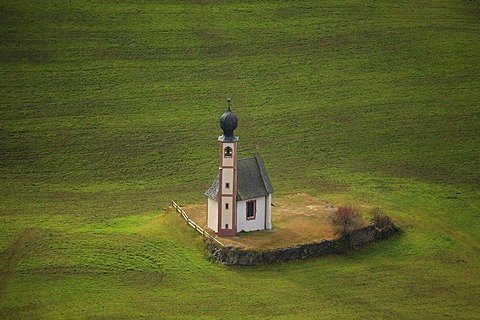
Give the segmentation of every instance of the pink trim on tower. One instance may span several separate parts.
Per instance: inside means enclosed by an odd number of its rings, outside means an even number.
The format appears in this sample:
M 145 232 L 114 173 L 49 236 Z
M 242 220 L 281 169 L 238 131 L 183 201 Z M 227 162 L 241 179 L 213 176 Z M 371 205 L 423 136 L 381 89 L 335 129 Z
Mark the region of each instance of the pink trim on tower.
M 219 170 L 219 175 L 218 192 L 217 196 L 218 202 L 217 217 L 218 215 L 217 224 L 218 236 L 231 237 L 236 236 L 237 230 L 237 217 L 236 219 L 237 211 L 236 193 L 237 181 L 237 141 L 220 141 L 219 150 L 220 163 Z M 224 197 L 228 197 L 232 199 L 231 200 L 232 224 L 228 226 L 228 229 L 222 227 L 222 213 L 225 207 L 223 199 Z M 233 169 L 233 180 L 230 185 L 232 192 L 231 194 L 223 194 L 224 181 L 223 180 L 223 169 L 227 169 L 225 168 Z M 225 156 L 224 152 L 225 148 L 224 144 L 233 143 L 232 154 L 233 152 L 233 165 L 231 166 L 224 166 L 224 158 L 228 158 L 232 157 L 232 156 Z

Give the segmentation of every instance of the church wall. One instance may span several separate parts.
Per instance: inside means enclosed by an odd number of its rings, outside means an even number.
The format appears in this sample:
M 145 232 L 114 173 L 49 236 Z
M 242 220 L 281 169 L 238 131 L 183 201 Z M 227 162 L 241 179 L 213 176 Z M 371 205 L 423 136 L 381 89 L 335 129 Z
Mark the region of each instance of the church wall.
M 256 210 L 255 219 L 251 220 L 247 220 L 246 215 L 247 205 L 247 201 L 241 200 L 243 201 L 237 201 L 237 232 L 245 231 L 264 230 L 265 228 L 265 209 L 266 197 L 261 197 L 250 200 L 256 200 Z
M 266 198 L 265 207 L 266 213 L 266 217 L 267 221 L 266 222 L 266 229 L 268 230 L 272 229 L 271 218 L 271 194 L 269 194 Z
M 216 232 L 218 232 L 218 202 L 209 198 L 206 199 L 208 199 L 207 220 L 207 227 L 215 231 Z

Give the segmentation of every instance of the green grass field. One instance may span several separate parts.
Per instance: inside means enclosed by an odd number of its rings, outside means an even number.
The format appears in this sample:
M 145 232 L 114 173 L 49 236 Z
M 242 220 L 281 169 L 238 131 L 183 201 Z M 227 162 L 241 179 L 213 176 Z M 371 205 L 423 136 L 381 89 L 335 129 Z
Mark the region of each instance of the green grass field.
M 0 319 L 264 318 L 305 319 L 472 319 L 479 316 L 480 300 L 480 3 L 474 0 L 366 1 L 43 1 L 3 1 L 0 9 Z M 331 203 L 380 206 L 399 224 L 403 234 L 349 254 L 263 267 L 227 267 L 210 262 L 200 236 L 167 208 L 172 198 L 184 205 L 206 201 L 203 194 L 217 173 L 218 118 L 225 111 L 227 97 L 232 97 L 232 108 L 239 118 L 238 137 L 241 156 L 249 156 L 257 149 L 262 153 L 277 195 L 304 192 Z

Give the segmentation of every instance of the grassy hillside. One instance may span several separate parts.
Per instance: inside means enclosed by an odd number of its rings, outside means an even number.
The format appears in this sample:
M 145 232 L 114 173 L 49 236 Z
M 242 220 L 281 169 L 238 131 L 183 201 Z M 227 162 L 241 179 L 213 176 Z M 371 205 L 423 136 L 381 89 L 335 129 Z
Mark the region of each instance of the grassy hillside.
M 475 318 L 480 307 L 480 169 L 480 4 L 476 1 L 170 1 L 51 1 L 45 2 L 4 0 L 0 6 L 0 318 L 12 319 L 53 318 L 251 318 L 255 317 L 364 319 Z M 265 267 L 229 268 L 209 262 L 199 236 L 167 208 L 172 198 L 185 205 L 205 201 L 203 193 L 216 175 L 218 118 L 225 111 L 227 97 L 232 97 L 232 108 L 239 118 L 240 156 L 248 156 L 257 148 L 262 154 L 278 196 L 302 191 L 329 202 L 381 206 L 403 228 L 402 236 L 369 246 L 358 253 Z

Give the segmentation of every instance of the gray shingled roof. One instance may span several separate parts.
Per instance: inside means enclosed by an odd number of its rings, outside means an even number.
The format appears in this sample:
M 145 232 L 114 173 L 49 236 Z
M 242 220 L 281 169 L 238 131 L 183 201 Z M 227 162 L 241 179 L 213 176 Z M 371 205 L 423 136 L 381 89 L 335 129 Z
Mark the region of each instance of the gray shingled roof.
M 237 200 L 245 200 L 254 198 L 267 196 L 269 194 L 273 193 L 273 189 L 262 159 L 259 153 L 257 153 L 252 157 L 238 160 L 237 163 L 237 195 L 236 193 Z M 218 187 L 219 178 L 218 175 L 210 187 L 205 193 L 206 196 L 217 201 Z
M 205 195 L 213 200 L 218 201 L 217 198 L 218 190 L 219 176 L 218 174 L 215 180 L 214 180 L 212 184 L 209 188 L 205 193 Z

